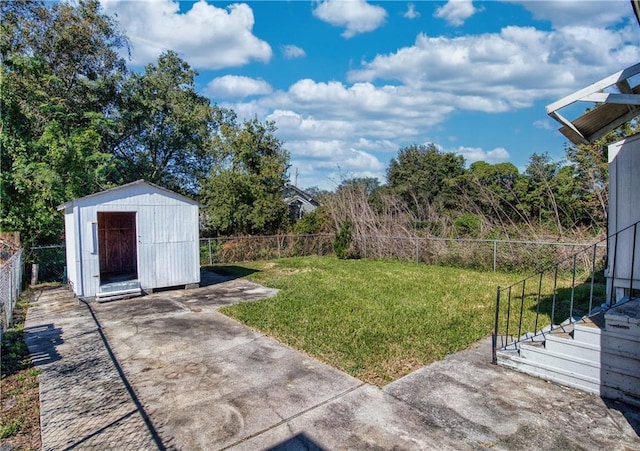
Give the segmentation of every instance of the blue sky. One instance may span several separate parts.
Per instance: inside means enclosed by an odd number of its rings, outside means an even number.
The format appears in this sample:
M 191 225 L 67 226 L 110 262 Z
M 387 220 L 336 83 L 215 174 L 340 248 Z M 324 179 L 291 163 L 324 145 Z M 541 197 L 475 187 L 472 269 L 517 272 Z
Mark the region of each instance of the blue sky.
M 444 151 L 462 154 L 468 164 L 479 159 L 493 163 L 510 161 L 522 170 L 533 153 L 547 152 L 556 160 L 563 159 L 566 140 L 557 131 L 557 125 L 547 116 L 544 106 L 596 81 L 640 61 L 640 30 L 628 0 L 588 1 L 448 1 L 374 1 L 356 0 L 224 2 L 177 2 L 169 0 L 101 0 L 106 14 L 117 14 L 121 27 L 130 38 L 133 70 L 155 61 L 162 50 L 174 50 L 200 73 L 196 81 L 199 92 L 221 106 L 233 108 L 240 117 L 274 121 L 286 149 L 290 152 L 291 178 L 300 188 L 316 187 L 333 190 L 346 177 L 378 177 L 383 184 L 388 163 L 403 146 L 433 142 Z

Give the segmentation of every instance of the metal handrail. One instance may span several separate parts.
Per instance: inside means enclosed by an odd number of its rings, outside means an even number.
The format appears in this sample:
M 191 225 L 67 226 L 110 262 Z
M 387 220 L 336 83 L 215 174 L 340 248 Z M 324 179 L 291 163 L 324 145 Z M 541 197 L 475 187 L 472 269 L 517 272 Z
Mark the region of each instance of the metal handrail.
M 557 262 L 553 265 L 535 273 L 513 284 L 503 287 L 497 286 L 494 322 L 494 328 L 492 336 L 492 362 L 497 363 L 497 350 L 518 349 L 519 343 L 543 339 L 545 334 L 576 321 L 576 317 L 589 316 L 601 310 L 601 304 L 594 305 L 595 293 L 595 276 L 598 271 L 598 249 L 603 247 L 603 243 L 613 243 L 611 256 L 605 256 L 602 263 L 606 264 L 607 276 L 612 282 L 615 278 L 618 255 L 618 238 L 624 233 L 633 230 L 629 287 L 629 297 L 633 292 L 635 257 L 639 221 Z M 586 300 L 577 299 L 576 289 L 578 285 L 576 279 L 578 272 L 578 256 L 590 261 L 590 269 L 588 306 L 584 312 L 575 307 L 579 303 L 586 304 Z M 556 317 L 566 309 L 560 307 L 558 277 L 566 265 L 570 265 L 571 282 L 568 303 L 568 311 L 562 323 L 556 325 Z M 541 307 L 546 300 L 550 300 L 551 308 L 547 314 L 551 323 L 539 330 L 538 326 L 542 316 Z M 526 308 L 535 309 L 535 315 L 531 323 L 532 331 L 526 332 L 527 328 L 523 324 Z M 553 287 L 546 297 L 543 288 L 543 280 L 545 276 L 552 277 Z M 609 299 L 604 298 L 604 305 L 610 307 L 615 303 L 614 284 L 611 282 Z M 527 294 L 528 282 L 538 277 L 537 292 Z M 513 336 L 512 321 L 517 318 L 517 334 Z M 519 287 L 519 293 L 514 294 Z

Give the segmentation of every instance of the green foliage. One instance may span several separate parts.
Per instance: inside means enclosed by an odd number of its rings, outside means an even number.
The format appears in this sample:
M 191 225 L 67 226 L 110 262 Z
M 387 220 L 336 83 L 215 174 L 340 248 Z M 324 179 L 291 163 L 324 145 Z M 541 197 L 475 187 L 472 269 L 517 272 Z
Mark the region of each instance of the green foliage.
M 125 181 L 133 181 L 142 178 L 180 192 L 196 194 L 200 183 L 205 179 L 215 158 L 211 148 L 212 136 L 218 130 L 219 122 L 230 113 L 212 106 L 207 98 L 196 93 L 195 86 L 196 72 L 174 52 L 168 51 L 160 55 L 156 64 L 148 64 L 143 74 L 133 74 L 125 81 L 118 102 L 118 127 L 112 137 L 116 154 L 119 159 L 119 167 Z
M 495 220 L 508 223 L 521 222 L 526 220 L 523 216 L 521 200 L 526 192 L 526 177 L 520 174 L 515 166 L 510 163 L 491 164 L 481 161 L 473 163 L 462 177 L 458 177 L 458 186 L 469 204 L 474 206 L 477 211 L 485 216 Z
M 23 426 L 21 419 L 14 419 L 9 422 L 5 425 L 3 424 L 0 428 L 0 439 L 5 439 L 13 436 L 17 434 L 22 430 Z
M 352 224 L 351 220 L 347 219 L 343 223 L 340 230 L 336 233 L 334 239 L 333 244 L 333 248 L 336 255 L 339 259 L 345 259 L 351 257 L 352 231 Z
M 66 283 L 66 251 L 65 246 L 60 246 L 31 249 L 25 256 L 25 263 L 29 269 L 32 263 L 38 264 L 38 283 L 51 283 L 51 282 Z
M 464 213 L 458 217 L 454 221 L 454 227 L 456 236 L 463 236 L 476 237 L 480 236 L 481 226 L 481 218 L 477 215 L 470 213 Z
M 217 158 L 208 178 L 202 185 L 201 197 L 206 207 L 206 220 L 209 233 L 213 235 L 248 234 L 273 234 L 287 229 L 289 224 L 288 208 L 283 199 L 282 192 L 287 182 L 287 174 L 289 154 L 282 146 L 282 142 L 274 136 L 276 129 L 272 122 L 260 123 L 256 118 L 245 122 L 242 126 L 230 121 L 221 127 L 221 132 L 214 141 L 213 148 Z
M 1 348 L 2 352 L 0 359 L 2 365 L 1 378 L 13 374 L 23 369 L 30 367 L 29 352 L 24 340 L 24 331 L 23 327 L 15 327 L 5 331 L 3 335 Z
M 458 202 L 456 198 L 455 179 L 464 173 L 464 159 L 457 155 L 440 151 L 433 143 L 428 145 L 415 145 L 400 149 L 397 158 L 392 159 L 387 170 L 387 182 L 394 192 L 419 216 L 423 216 L 423 207 L 430 205 L 437 205 L 442 207 L 453 206 Z
M 362 191 L 369 196 L 373 194 L 376 190 L 380 188 L 380 184 L 378 178 L 368 177 L 364 178 L 354 178 L 342 181 L 336 190 L 338 192 L 342 190 L 347 190 Z
M 21 231 L 24 244 L 59 242 L 62 231 L 62 217 L 55 207 L 72 198 L 82 196 L 110 186 L 117 180 L 113 158 L 103 138 L 104 129 L 111 124 L 104 114 L 115 106 L 115 87 L 125 72 L 125 62 L 118 54 L 119 49 L 126 46 L 126 40 L 112 19 L 101 14 L 99 1 L 85 0 L 73 5 L 66 3 L 45 4 L 38 2 L 0 2 L 3 35 L 0 46 L 3 59 L 2 72 L 3 86 L 0 92 L 0 137 L 3 154 L 0 163 L 2 172 L 0 228 Z
M 321 232 L 322 228 L 322 224 L 321 219 L 319 214 L 317 210 L 305 214 L 298 220 L 294 224 L 293 228 L 293 232 L 299 234 L 316 234 Z
M 609 174 L 608 159 L 608 145 L 634 134 L 640 130 L 640 124 L 636 121 L 632 121 L 608 133 L 590 144 L 572 145 L 566 145 L 565 150 L 568 162 L 572 165 L 575 181 L 574 183 L 579 194 L 575 200 L 576 208 L 580 213 L 580 223 L 594 225 L 597 229 L 606 227 L 608 193 L 608 178 Z

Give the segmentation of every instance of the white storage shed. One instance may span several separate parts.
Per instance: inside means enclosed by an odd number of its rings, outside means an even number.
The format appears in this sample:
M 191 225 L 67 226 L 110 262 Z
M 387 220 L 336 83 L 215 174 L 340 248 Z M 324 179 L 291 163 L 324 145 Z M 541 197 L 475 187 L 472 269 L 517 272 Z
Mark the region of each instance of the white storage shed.
M 200 284 L 199 237 L 199 204 L 191 199 L 143 180 L 139 180 L 125 185 L 68 202 L 59 206 L 57 210 L 64 210 L 66 247 L 67 274 L 70 285 L 77 296 L 101 299 L 111 299 L 149 292 L 159 288 L 178 286 L 192 287 Z

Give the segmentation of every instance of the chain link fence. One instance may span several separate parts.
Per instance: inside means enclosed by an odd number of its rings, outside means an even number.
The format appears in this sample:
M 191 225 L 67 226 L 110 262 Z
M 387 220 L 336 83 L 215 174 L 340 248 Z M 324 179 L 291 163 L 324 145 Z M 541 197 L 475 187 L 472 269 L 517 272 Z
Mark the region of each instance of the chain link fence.
M 200 240 L 200 262 L 202 266 L 216 264 L 260 260 L 266 260 L 278 258 L 315 255 L 322 256 L 333 254 L 333 235 L 328 234 L 298 235 L 263 236 L 224 237 L 214 238 L 204 238 Z
M 490 271 L 520 272 L 537 271 L 563 261 L 567 262 L 565 269 L 571 270 L 571 256 L 594 244 L 592 243 L 576 243 L 533 241 L 462 239 L 407 237 L 375 236 L 368 235 L 353 244 L 357 255 L 361 258 L 372 259 L 394 259 L 434 265 L 455 266 Z M 307 235 L 251 236 L 238 237 L 206 238 L 200 239 L 200 265 L 206 265 L 299 256 L 318 255 L 333 255 L 333 235 L 329 234 Z M 591 267 L 593 258 L 599 262 L 604 261 L 606 254 L 606 244 L 597 247 L 597 251 L 594 255 L 583 253 L 580 258 L 589 260 L 581 263 Z
M 570 257 L 594 243 L 575 243 L 532 241 L 463 239 L 376 236 L 368 235 L 353 243 L 358 257 L 370 259 L 395 259 L 433 265 L 454 266 L 490 271 L 521 272 L 534 272 L 562 261 L 567 261 L 567 270 L 572 263 Z M 314 234 L 304 235 L 289 234 L 285 235 L 200 238 L 200 262 L 201 266 L 300 256 L 316 255 L 321 256 L 334 255 L 332 234 Z M 38 265 L 38 282 L 57 282 L 66 283 L 65 245 L 31 247 L 23 258 L 28 276 L 32 273 L 34 263 Z M 580 258 L 596 259 L 598 263 L 606 258 L 606 244 L 598 246 L 596 254 L 582 253 Z M 582 265 L 591 266 L 592 261 L 584 261 Z
M 27 272 L 31 277 L 32 281 L 38 283 L 57 282 L 62 283 L 66 283 L 66 252 L 64 244 L 59 245 L 39 246 L 29 248 L 27 255 L 25 255 L 25 264 Z
M 561 262 L 568 262 L 559 269 L 571 270 L 571 256 L 593 245 L 593 243 L 576 243 L 533 241 L 466 239 L 374 236 L 364 236 L 360 243 L 356 243 L 358 254 L 364 258 L 398 259 L 433 265 L 455 266 L 490 271 L 521 272 L 535 272 Z M 583 253 L 580 257 L 590 261 L 581 262 L 586 266 L 591 266 L 593 257 L 599 262 L 606 258 L 606 244 L 598 245 L 596 255 Z
M 5 261 L 1 262 L 0 273 L 0 341 L 5 330 L 9 328 L 12 322 L 13 309 L 22 291 L 23 261 L 23 250 L 19 249 Z

